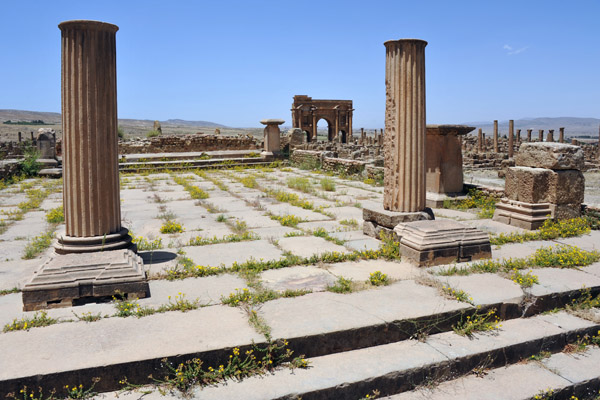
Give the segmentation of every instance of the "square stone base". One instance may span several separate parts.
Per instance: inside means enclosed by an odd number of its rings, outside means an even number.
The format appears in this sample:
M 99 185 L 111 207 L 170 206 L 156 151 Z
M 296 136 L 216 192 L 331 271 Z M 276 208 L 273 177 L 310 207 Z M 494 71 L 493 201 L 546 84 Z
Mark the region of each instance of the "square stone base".
M 547 219 L 552 218 L 552 208 L 550 203 L 529 203 L 503 198 L 497 204 L 493 219 L 495 221 L 525 229 L 532 230 L 539 229 Z
M 125 296 L 130 299 L 147 297 L 150 293 L 141 258 L 130 250 L 116 250 L 94 253 L 58 255 L 54 256 L 40 268 L 23 288 L 22 292 L 24 311 L 31 311 L 43 309 L 70 306 L 90 300 L 109 297 L 118 294 Z
M 491 248 L 488 234 L 476 228 L 468 226 L 452 220 L 435 220 L 431 221 L 419 221 L 399 224 L 393 230 L 399 238 L 400 251 L 404 260 L 410 261 L 420 266 L 426 266 L 446 264 L 454 262 L 464 262 L 491 257 Z
M 384 231 L 395 236 L 394 227 L 400 223 L 423 220 L 433 220 L 434 216 L 432 210 L 428 208 L 421 212 L 397 212 L 386 210 L 382 206 L 363 208 L 363 230 L 364 234 L 377 238 L 380 238 L 381 231 Z

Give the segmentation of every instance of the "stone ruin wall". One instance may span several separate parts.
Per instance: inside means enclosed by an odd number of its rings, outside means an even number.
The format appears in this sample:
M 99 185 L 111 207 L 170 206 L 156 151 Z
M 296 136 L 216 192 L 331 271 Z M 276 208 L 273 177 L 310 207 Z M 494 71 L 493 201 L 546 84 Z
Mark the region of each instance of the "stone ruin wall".
M 502 161 L 508 160 L 508 138 L 498 137 L 498 153 L 493 152 L 493 138 L 489 137 L 485 138 L 484 152 L 478 152 L 477 140 L 477 136 L 471 135 L 462 138 L 463 168 L 480 168 L 501 169 L 506 167 L 506 163 Z M 593 143 L 584 143 L 578 142 L 577 145 L 581 147 L 584 153 L 586 166 L 589 168 L 600 167 L 600 155 L 598 149 L 598 145 Z M 521 144 L 529 142 L 522 140 L 519 143 L 515 138 L 514 143 L 514 153 L 518 152 Z M 570 140 L 564 142 L 570 144 Z
M 167 135 L 144 139 L 119 140 L 119 154 L 138 154 L 188 152 L 200 152 L 226 150 L 262 150 L 262 142 L 256 138 L 248 135 L 242 136 L 224 136 L 212 134 L 203 134 L 199 133 L 183 136 Z M 57 139 L 56 149 L 57 155 L 61 155 L 61 141 Z

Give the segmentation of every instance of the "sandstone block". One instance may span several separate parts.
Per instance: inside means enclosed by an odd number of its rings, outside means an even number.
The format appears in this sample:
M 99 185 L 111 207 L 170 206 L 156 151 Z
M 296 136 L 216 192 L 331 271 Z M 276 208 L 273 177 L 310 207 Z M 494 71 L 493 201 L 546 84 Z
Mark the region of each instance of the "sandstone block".
M 552 217 L 556 220 L 563 220 L 568 219 L 577 218 L 581 216 L 581 203 L 575 204 L 551 204 L 550 207 L 552 213 Z
M 531 203 L 536 203 L 549 202 L 548 197 L 549 183 L 552 171 L 548 169 L 525 167 L 511 167 L 506 170 L 505 194 L 508 199 Z
M 557 171 L 552 171 L 548 183 L 548 202 L 561 205 L 566 204 L 580 204 L 584 202 L 585 179 L 583 173 L 577 170 L 559 170 Z
M 520 148 L 518 153 L 515 157 L 515 161 L 517 166 L 545 168 L 556 170 L 570 170 L 568 169 L 581 170 L 584 168 L 584 154 L 581 147 L 560 143 L 539 142 L 537 143 L 524 143 Z

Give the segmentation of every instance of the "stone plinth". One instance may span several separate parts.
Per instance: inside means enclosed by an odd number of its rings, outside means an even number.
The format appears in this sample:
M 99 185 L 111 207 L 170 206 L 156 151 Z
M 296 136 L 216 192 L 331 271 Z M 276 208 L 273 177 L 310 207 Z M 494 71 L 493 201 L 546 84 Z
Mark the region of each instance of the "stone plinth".
M 515 200 L 511 200 L 507 198 L 502 198 L 496 205 L 496 209 L 493 220 L 506 224 L 530 230 L 538 229 L 545 221 L 552 216 L 551 203 L 536 203 L 522 202 Z
M 460 125 L 427 125 L 426 147 L 427 151 L 426 164 L 426 205 L 430 207 L 438 207 L 443 200 L 439 195 L 447 195 L 449 199 L 463 192 L 463 165 L 462 161 L 461 136 L 467 134 L 476 128 Z
M 545 143 L 526 143 L 522 145 L 518 153 L 515 157 L 515 161 L 516 165 L 521 166 L 552 169 L 553 170 L 570 170 L 568 169 L 581 170 L 584 168 L 584 154 L 581 147 L 567 144 L 543 142 Z
M 143 260 L 132 251 L 119 250 L 99 252 L 88 254 L 73 254 L 56 256 L 43 265 L 35 274 L 31 280 L 24 285 L 22 292 L 24 307 L 24 311 L 30 311 L 49 308 L 73 306 L 94 299 L 109 298 L 118 292 L 130 299 L 145 297 L 149 295 L 149 288 L 143 268 Z
M 427 41 L 412 39 L 405 39 L 385 42 L 386 52 L 386 111 L 384 143 L 385 170 L 384 175 L 384 195 L 383 208 L 395 212 L 421 212 L 426 208 L 425 147 L 426 120 L 425 107 L 425 49 Z
M 430 208 L 426 208 L 423 212 L 396 212 L 384 209 L 382 206 L 363 207 L 363 233 L 376 238 L 380 238 L 380 233 L 383 231 L 389 234 L 393 234 L 393 231 L 396 226 L 401 223 L 423 220 L 434 220 L 434 215 Z
M 266 125 L 264 132 L 264 150 L 262 153 L 263 156 L 270 157 L 275 157 L 281 155 L 280 146 L 280 136 L 281 134 L 279 126 L 286 121 L 279 119 L 265 119 L 260 121 L 262 125 Z
M 131 238 L 121 224 L 118 165 L 118 152 L 116 86 L 116 53 L 115 36 L 118 26 L 96 21 L 67 21 L 59 25 L 62 35 L 62 107 L 64 188 L 63 192 L 66 233 L 59 238 L 56 250 L 60 252 L 84 252 L 97 251 L 99 242 L 106 249 L 131 248 Z
M 437 220 L 433 221 L 419 221 L 399 224 L 393 230 L 399 239 L 400 249 L 403 259 L 413 262 L 420 266 L 425 266 L 471 261 L 491 257 L 491 248 L 488 234 L 476 228 L 464 225 L 458 222 L 450 220 Z

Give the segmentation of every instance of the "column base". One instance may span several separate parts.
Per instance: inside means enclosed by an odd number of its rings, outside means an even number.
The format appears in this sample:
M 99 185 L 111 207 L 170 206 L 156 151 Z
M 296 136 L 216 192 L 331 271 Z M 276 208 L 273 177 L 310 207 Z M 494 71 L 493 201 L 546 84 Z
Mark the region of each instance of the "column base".
M 59 233 L 57 235 L 57 241 L 54 246 L 56 253 L 60 254 L 83 253 L 99 252 L 112 250 L 127 249 L 137 253 L 137 247 L 133 242 L 127 228 L 121 228 L 119 232 L 101 236 L 83 237 L 74 237 Z
M 383 209 L 383 205 L 380 206 L 363 208 L 363 230 L 364 234 L 374 237 L 379 239 L 382 231 L 392 235 L 395 241 L 396 237 L 394 230 L 395 226 L 401 223 L 423 220 L 434 220 L 435 218 L 433 212 L 430 208 L 425 208 L 425 211 L 413 212 L 397 212 Z
M 451 193 L 444 193 L 426 192 L 426 207 L 437 208 L 443 207 L 445 201 L 456 202 L 462 200 L 469 198 L 467 194 L 463 192 Z
M 552 205 L 549 203 L 530 203 L 502 198 L 497 204 L 493 219 L 495 221 L 528 230 L 535 230 L 542 226 L 546 220 L 552 218 Z
M 117 295 L 132 299 L 148 297 L 150 293 L 142 259 L 130 250 L 117 250 L 85 254 L 56 255 L 46 262 L 23 287 L 22 294 L 24 311 L 31 311 L 43 309 L 73 306 L 100 299 L 105 299 Z
M 399 239 L 399 245 L 402 258 L 420 266 L 428 266 L 471 261 L 491 257 L 491 248 L 488 234 L 476 228 L 467 226 L 453 220 L 435 220 L 431 221 L 418 221 L 398 224 L 394 230 Z

